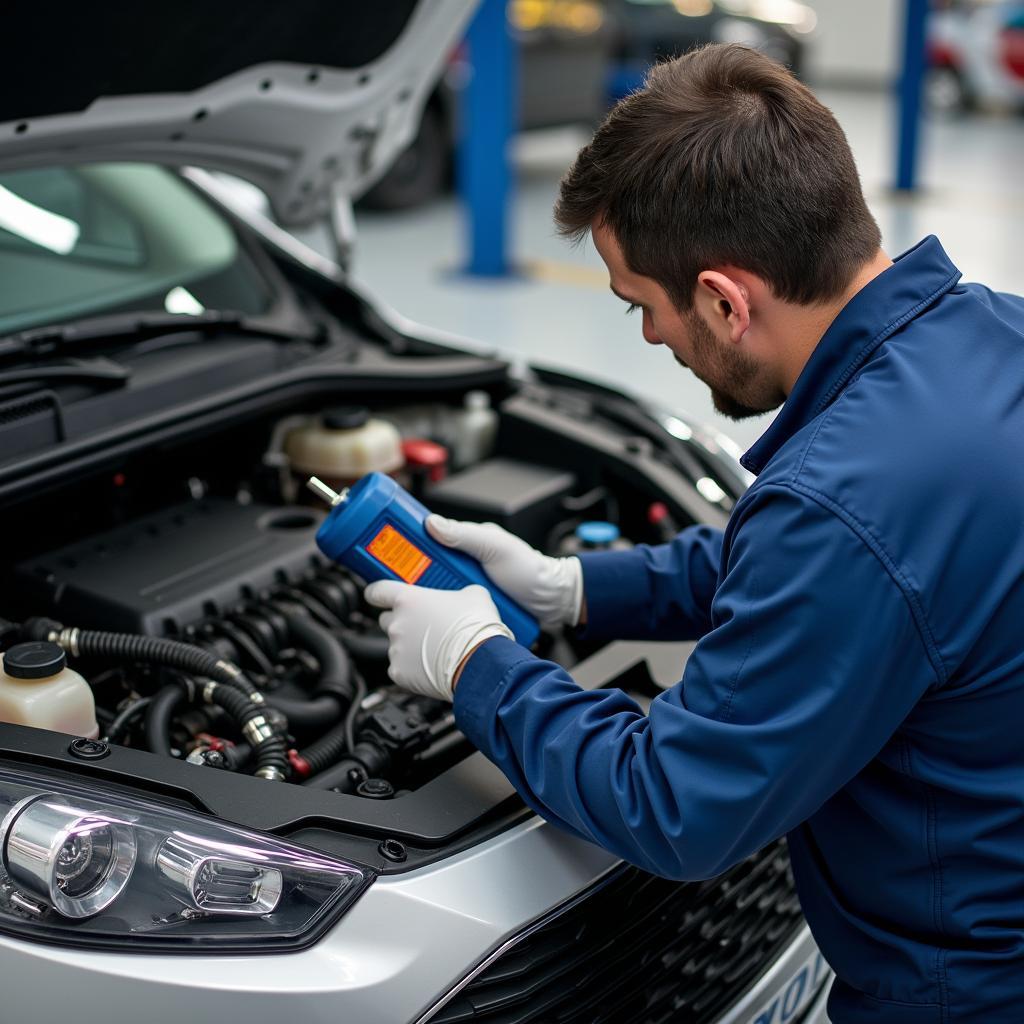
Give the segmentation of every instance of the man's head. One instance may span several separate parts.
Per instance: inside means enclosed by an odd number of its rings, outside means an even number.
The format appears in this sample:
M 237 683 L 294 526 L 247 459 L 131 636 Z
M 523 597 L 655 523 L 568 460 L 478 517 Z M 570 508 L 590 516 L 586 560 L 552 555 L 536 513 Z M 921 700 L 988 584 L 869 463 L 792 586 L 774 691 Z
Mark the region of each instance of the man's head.
M 816 342 L 862 272 L 879 255 L 880 233 L 863 199 L 856 168 L 844 134 L 829 111 L 785 69 L 751 48 L 714 44 L 652 69 L 643 88 L 617 104 L 563 180 L 554 215 L 561 233 L 579 240 L 589 232 L 608 267 L 614 292 L 643 311 L 643 335 L 650 343 L 663 343 L 710 386 L 718 409 L 737 418 L 772 409 L 783 401 L 809 351 L 798 358 L 787 337 L 817 331 Z

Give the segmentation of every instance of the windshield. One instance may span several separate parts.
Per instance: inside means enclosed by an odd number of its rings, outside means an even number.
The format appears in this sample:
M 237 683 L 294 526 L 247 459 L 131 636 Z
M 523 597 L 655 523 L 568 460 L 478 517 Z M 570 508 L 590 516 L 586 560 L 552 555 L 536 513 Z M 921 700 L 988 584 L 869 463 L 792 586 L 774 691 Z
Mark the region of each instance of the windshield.
M 207 309 L 226 309 L 253 316 L 266 312 L 273 298 L 269 286 L 240 244 L 229 222 L 173 172 L 155 165 L 111 163 L 42 168 L 0 173 L 0 335 L 60 321 L 113 312 L 154 311 L 195 314 Z

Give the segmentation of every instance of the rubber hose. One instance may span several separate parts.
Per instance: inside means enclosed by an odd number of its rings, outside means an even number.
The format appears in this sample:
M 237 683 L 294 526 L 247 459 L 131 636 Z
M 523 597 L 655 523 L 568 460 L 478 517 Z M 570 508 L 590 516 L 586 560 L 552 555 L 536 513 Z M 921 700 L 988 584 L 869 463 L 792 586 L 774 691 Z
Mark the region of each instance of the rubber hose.
M 272 768 L 279 772 L 282 779 L 288 778 L 289 770 L 289 763 L 287 753 L 287 745 L 284 737 L 277 734 L 261 742 L 256 749 L 256 771 L 265 768 Z
M 367 693 L 367 686 L 360 674 L 356 673 L 354 677 L 356 692 L 345 718 L 345 725 L 347 745 L 349 750 L 354 750 L 356 745 L 355 730 L 357 718 Z
M 237 771 L 245 765 L 252 755 L 252 749 L 250 745 L 246 743 L 239 743 L 228 746 L 226 746 L 221 750 L 227 761 L 229 771 Z
M 313 692 L 319 695 L 328 694 L 343 702 L 347 706 L 353 698 L 352 667 L 349 655 L 332 633 L 303 613 L 288 609 L 283 611 L 292 639 L 314 655 L 319 665 L 320 679 Z
M 307 748 L 300 750 L 299 755 L 310 767 L 311 774 L 315 775 L 336 762 L 340 755 L 348 749 L 345 725 L 342 721 Z
M 313 596 L 294 587 L 286 587 L 275 592 L 274 598 L 284 603 L 286 608 L 287 603 L 299 605 L 315 620 L 327 628 L 334 629 L 340 624 L 336 617 Z
M 245 633 L 268 659 L 272 659 L 276 653 L 280 645 L 277 640 L 275 629 L 265 616 L 247 609 L 246 611 L 228 615 L 227 619 Z
M 254 684 L 235 666 L 194 645 L 170 639 L 102 631 L 80 630 L 74 638 L 73 645 L 81 655 L 143 662 L 176 668 L 192 676 L 207 677 L 228 685 L 249 697 L 259 693 Z
M 113 720 L 107 730 L 106 737 L 106 742 L 118 742 L 120 735 L 131 721 L 147 708 L 152 701 L 152 697 L 143 697 L 136 700 L 122 710 Z
M 273 665 L 249 634 L 228 619 L 218 619 L 213 628 L 227 638 L 238 655 L 246 655 L 260 673 L 269 678 L 273 675 Z
M 366 692 L 366 687 L 361 678 L 356 676 L 357 695 L 350 705 L 344 720 L 301 752 L 299 756 L 308 763 L 313 774 L 318 773 L 336 762 L 345 751 L 351 752 L 355 749 L 354 728 L 355 720 Z
M 331 580 L 322 578 L 315 578 L 304 582 L 299 585 L 303 591 L 312 595 L 340 622 L 346 621 L 354 607 L 358 607 L 358 591 L 351 602 L 347 597 L 345 592 L 338 584 Z
M 281 712 L 286 716 L 291 727 L 299 729 L 327 728 L 340 718 L 344 705 L 335 695 L 325 694 L 313 699 L 295 699 L 266 694 L 264 698 L 267 705 Z
M 391 759 L 387 751 L 374 743 L 361 742 L 356 745 L 352 755 L 310 777 L 303 784 L 312 788 L 329 789 L 339 789 L 345 792 L 352 792 L 364 778 L 381 776 L 388 767 Z M 351 776 L 354 771 L 357 776 L 354 782 Z M 302 756 L 307 757 L 305 751 Z
M 266 718 L 264 705 L 254 703 L 246 696 L 230 686 L 219 684 L 211 688 L 210 701 L 226 711 L 242 729 L 251 721 L 257 718 Z M 264 768 L 275 768 L 283 777 L 287 775 L 288 764 L 286 743 L 282 736 L 275 732 L 270 736 L 259 741 L 256 746 L 255 751 L 257 770 Z
M 389 639 L 385 633 L 376 633 L 364 634 L 347 627 L 335 631 L 337 635 L 346 649 L 356 658 L 371 660 L 386 660 L 388 656 Z
M 176 709 L 187 697 L 183 686 L 177 683 L 171 683 L 159 690 L 147 707 L 145 721 L 145 739 L 148 749 L 154 753 L 172 757 L 170 743 L 170 732 L 173 715 Z

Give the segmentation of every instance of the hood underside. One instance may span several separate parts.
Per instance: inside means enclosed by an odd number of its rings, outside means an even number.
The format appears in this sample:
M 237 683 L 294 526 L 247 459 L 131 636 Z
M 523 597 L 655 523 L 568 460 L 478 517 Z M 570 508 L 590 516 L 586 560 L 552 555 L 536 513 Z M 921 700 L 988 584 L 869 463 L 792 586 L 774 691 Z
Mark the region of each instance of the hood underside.
M 423 104 L 450 51 L 463 32 L 476 0 L 392 0 L 380 4 L 355 0 L 292 0 L 288 3 L 212 4 L 188 0 L 160 0 L 147 4 L 15 4 L 4 14 L 7 53 L 0 65 L 0 169 L 99 160 L 149 161 L 173 165 L 198 165 L 239 175 L 265 190 L 279 219 L 290 226 L 311 222 L 328 212 L 333 191 L 355 198 L 379 178 L 413 136 Z

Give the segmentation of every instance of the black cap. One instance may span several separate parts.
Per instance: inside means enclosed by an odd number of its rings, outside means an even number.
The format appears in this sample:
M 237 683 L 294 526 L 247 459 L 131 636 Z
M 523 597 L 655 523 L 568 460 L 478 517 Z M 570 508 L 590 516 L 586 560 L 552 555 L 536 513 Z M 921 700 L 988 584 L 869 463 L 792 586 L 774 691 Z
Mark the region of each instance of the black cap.
M 66 667 L 66 656 L 61 647 L 51 642 L 40 641 L 17 644 L 3 654 L 3 666 L 7 674 L 15 678 L 26 679 L 40 679 L 55 676 Z
M 329 429 L 343 430 L 348 429 L 357 429 L 365 425 L 370 417 L 369 408 L 356 406 L 339 406 L 326 410 L 322 415 L 323 425 Z

